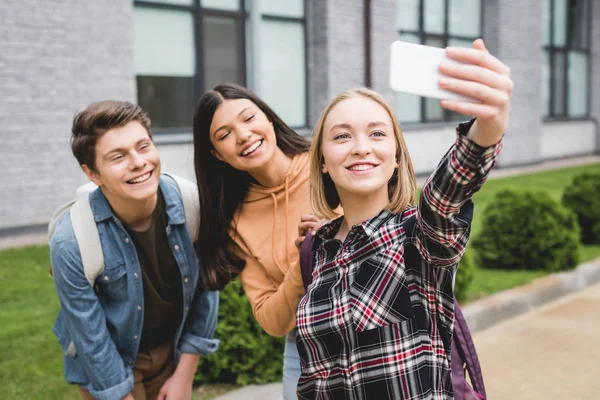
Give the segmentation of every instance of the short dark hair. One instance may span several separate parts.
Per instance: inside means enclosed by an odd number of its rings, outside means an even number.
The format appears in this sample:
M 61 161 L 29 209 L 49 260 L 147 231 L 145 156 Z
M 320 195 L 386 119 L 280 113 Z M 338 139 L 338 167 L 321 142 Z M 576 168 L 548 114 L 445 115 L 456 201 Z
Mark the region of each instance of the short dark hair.
M 72 152 L 80 165 L 85 165 L 92 170 L 96 172 L 95 155 L 96 157 L 95 147 L 98 140 L 103 134 L 112 129 L 124 126 L 130 122 L 135 121 L 139 122 L 146 130 L 151 139 L 150 127 L 151 123 L 146 113 L 140 106 L 124 101 L 108 100 L 90 104 L 86 109 L 77 113 L 73 119 L 71 141 Z

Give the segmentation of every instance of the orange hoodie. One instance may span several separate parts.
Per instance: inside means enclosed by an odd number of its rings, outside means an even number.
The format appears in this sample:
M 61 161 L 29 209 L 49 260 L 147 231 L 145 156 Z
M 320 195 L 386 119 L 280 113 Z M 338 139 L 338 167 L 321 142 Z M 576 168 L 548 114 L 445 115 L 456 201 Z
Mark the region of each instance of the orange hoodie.
M 255 318 L 267 333 L 273 336 L 284 336 L 295 327 L 297 307 L 304 291 L 299 263 L 299 254 L 294 242 L 297 237 L 301 215 L 312 213 L 309 196 L 309 153 L 294 155 L 291 166 L 282 185 L 276 187 L 268 188 L 253 184 L 249 188 L 244 201 L 236 214 L 237 228 L 232 234 L 235 241 L 245 253 L 246 264 L 240 276 L 244 289 L 252 307 Z

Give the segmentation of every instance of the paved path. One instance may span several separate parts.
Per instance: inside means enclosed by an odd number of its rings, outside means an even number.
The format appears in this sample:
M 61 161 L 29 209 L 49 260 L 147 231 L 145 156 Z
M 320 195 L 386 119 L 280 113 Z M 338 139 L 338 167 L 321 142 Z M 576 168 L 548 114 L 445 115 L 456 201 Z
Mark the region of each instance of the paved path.
M 492 400 L 516 399 L 523 400 L 595 399 L 600 397 L 600 283 L 580 291 L 531 312 L 507 321 L 479 333 L 475 334 L 474 338 L 482 366 L 488 397 Z

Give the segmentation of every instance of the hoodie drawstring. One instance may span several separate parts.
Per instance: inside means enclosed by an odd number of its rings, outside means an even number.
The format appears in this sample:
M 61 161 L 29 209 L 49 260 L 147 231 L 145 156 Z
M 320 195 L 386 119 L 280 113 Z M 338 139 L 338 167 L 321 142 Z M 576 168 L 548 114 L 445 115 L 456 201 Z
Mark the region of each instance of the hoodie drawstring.
M 289 268 L 290 265 L 289 242 L 288 226 L 289 228 L 289 192 L 288 188 L 289 180 L 289 174 L 285 179 L 285 188 L 284 186 L 285 194 L 285 241 L 286 257 Z M 274 261 L 276 265 L 280 270 L 280 271 L 285 272 L 282 268 L 277 259 L 275 249 L 275 236 L 277 213 L 277 199 L 275 193 L 270 193 L 273 203 L 274 211 L 273 211 L 272 244 L 272 256 Z

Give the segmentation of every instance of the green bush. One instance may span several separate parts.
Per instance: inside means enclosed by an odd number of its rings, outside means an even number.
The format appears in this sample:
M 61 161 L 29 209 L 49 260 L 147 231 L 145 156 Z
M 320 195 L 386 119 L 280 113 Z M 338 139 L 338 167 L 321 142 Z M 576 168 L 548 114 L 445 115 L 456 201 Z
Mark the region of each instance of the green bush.
M 508 189 L 498 193 L 483 212 L 481 233 L 473 240 L 473 247 L 476 252 L 479 266 L 492 269 L 513 269 L 558 271 L 572 268 L 578 263 L 580 246 L 579 239 L 579 229 L 574 213 L 555 201 L 546 192 L 517 191 Z
M 208 356 L 202 356 L 196 377 L 195 383 L 230 383 L 240 385 L 255 383 L 260 384 L 282 380 L 282 366 L 283 360 L 284 338 L 274 338 L 265 333 L 253 316 L 252 310 L 239 279 L 229 283 L 220 295 L 219 320 L 216 331 L 215 337 L 221 340 L 219 349 L 213 354 Z
M 598 173 L 583 173 L 575 176 L 571 184 L 565 188 L 562 199 L 562 203 L 576 214 L 581 231 L 581 239 L 584 244 L 589 244 L 600 243 L 600 172 Z
M 467 251 L 463 256 L 459 264 L 457 272 L 455 281 L 454 292 L 456 299 L 460 302 L 466 301 L 468 288 L 474 278 L 475 266 L 473 262 L 472 251 Z

